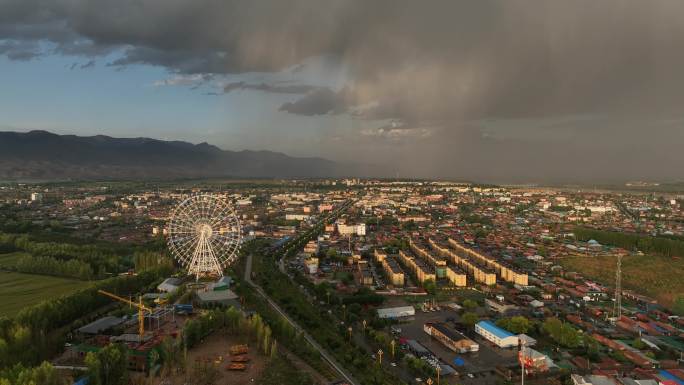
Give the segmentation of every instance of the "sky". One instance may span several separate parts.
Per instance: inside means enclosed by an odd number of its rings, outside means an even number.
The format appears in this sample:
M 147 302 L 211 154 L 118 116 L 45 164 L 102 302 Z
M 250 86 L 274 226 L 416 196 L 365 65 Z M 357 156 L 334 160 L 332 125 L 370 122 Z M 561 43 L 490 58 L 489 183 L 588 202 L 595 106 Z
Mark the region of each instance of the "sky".
M 684 3 L 680 0 L 584 0 L 562 1 L 534 0 L 373 0 L 253 0 L 0 0 L 0 131 L 46 130 L 58 133 L 152 138 L 210 143 L 228 150 L 273 150 L 296 156 L 319 156 L 338 161 L 390 166 L 392 177 L 432 177 L 502 182 L 611 182 L 631 180 L 679 181 L 684 179 L 684 75 Z

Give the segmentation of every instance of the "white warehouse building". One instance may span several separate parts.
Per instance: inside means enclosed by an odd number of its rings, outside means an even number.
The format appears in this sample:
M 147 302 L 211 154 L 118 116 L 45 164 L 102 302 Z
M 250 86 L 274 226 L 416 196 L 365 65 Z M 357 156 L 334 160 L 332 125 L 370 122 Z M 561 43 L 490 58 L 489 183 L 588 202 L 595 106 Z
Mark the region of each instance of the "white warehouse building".
M 402 306 L 404 307 L 385 308 L 377 309 L 378 317 L 382 319 L 392 319 L 415 316 L 415 310 L 413 306 Z
M 475 326 L 475 331 L 489 341 L 501 348 L 506 348 L 518 346 L 519 342 L 519 337 L 497 326 L 493 323 L 489 321 L 480 321 Z

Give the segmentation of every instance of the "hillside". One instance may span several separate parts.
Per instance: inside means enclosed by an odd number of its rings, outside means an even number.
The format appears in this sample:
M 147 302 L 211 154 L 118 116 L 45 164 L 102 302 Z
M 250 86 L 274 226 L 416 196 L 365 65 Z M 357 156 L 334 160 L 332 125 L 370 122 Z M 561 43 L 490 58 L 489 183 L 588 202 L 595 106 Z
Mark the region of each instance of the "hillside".
M 363 174 L 363 167 L 351 165 L 343 165 L 321 158 L 303 158 L 291 157 L 281 153 L 266 151 L 226 151 L 206 143 L 194 144 L 178 141 L 167 141 L 145 138 L 114 138 L 102 135 L 86 137 L 70 135 L 59 135 L 43 131 L 32 131 L 27 133 L 9 132 L 0 132 L 0 179 L 9 180 L 26 179 L 132 179 L 153 178 L 158 179 L 212 177 L 328 177 Z

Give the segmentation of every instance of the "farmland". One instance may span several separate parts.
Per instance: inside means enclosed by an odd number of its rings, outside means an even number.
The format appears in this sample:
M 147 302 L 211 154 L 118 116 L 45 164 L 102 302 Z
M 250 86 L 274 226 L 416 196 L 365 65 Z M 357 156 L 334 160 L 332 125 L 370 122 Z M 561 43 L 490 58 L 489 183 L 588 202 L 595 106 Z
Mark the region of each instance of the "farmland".
M 660 303 L 668 307 L 672 305 L 678 296 L 684 296 L 684 261 L 672 258 L 646 255 L 632 255 L 623 258 L 622 265 L 622 277 L 623 287 L 654 298 Z M 565 258 L 560 261 L 564 268 L 569 271 L 575 271 L 610 286 L 614 286 L 617 257 L 595 257 L 575 256 Z
M 7 268 L 13 266 L 21 257 L 30 255 L 28 253 L 20 252 L 14 252 L 12 253 L 0 254 L 0 268 Z
M 37 303 L 43 300 L 55 297 L 72 292 L 89 285 L 89 282 L 55 277 L 0 271 L 0 306 L 0 316 L 13 316 L 23 308 Z

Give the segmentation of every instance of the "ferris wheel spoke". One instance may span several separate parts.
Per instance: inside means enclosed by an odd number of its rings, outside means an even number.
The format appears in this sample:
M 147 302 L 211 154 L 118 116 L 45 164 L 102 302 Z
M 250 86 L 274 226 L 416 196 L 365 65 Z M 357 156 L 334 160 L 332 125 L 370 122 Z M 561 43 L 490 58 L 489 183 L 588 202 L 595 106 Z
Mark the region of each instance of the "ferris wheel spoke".
M 211 222 L 213 218 L 216 218 L 216 211 L 221 205 L 219 201 L 213 200 L 209 206 L 208 205 L 207 213 L 207 217 Z M 212 228 L 214 227 L 212 224 Z
M 211 202 L 207 196 L 202 197 L 202 219 L 206 219 L 210 218 L 209 215 L 209 209 L 212 203 Z
M 201 195 L 197 197 L 198 206 L 197 204 L 197 215 L 199 219 L 203 219 L 205 218 L 204 211 L 204 200 Z
M 213 219 L 211 226 L 218 229 L 221 223 L 224 222 L 227 214 L 228 208 L 229 210 L 228 205 L 224 207 L 220 208 L 219 212 L 212 217 Z
M 241 238 L 239 219 L 225 196 L 199 193 L 187 197 L 171 211 L 168 227 L 168 247 L 175 259 L 188 270 L 190 274 L 198 276 L 209 274 L 221 275 L 224 267 L 234 260 L 239 249 Z M 211 231 L 206 230 L 206 226 L 210 227 Z

